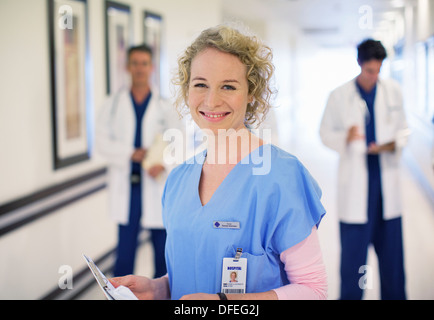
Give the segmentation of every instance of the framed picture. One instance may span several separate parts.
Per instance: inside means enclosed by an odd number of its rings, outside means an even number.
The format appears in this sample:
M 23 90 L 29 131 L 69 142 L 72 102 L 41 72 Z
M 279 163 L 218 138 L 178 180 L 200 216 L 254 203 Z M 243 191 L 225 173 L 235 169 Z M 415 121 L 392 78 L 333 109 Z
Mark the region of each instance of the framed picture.
M 57 169 L 89 159 L 88 136 L 87 122 L 88 116 L 88 108 L 87 79 L 86 74 L 88 58 L 87 29 L 88 25 L 87 14 L 87 0 L 48 0 L 49 33 L 51 72 L 51 92 L 52 114 L 53 140 L 54 168 Z
M 161 88 L 161 77 L 162 69 L 161 71 L 162 47 L 163 21 L 161 15 L 160 15 L 146 11 L 144 13 L 144 25 L 143 23 L 144 31 L 143 33 L 144 37 L 144 43 L 151 47 L 153 52 L 153 57 L 155 69 L 152 80 L 153 84 L 153 90 L 160 92 Z
M 105 5 L 105 26 L 106 48 L 106 59 L 107 81 L 107 94 L 115 92 L 128 84 L 128 76 L 126 68 L 127 51 L 132 42 L 132 28 L 130 7 L 128 5 L 106 0 Z

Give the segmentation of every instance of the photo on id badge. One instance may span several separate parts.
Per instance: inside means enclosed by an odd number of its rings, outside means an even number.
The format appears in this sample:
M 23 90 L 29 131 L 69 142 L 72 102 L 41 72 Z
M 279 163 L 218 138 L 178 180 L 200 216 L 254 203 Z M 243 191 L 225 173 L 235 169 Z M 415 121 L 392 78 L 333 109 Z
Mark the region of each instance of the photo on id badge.
M 246 293 L 246 284 L 247 262 L 247 258 L 241 258 L 237 260 L 233 258 L 223 258 L 222 278 L 222 282 L 221 293 Z

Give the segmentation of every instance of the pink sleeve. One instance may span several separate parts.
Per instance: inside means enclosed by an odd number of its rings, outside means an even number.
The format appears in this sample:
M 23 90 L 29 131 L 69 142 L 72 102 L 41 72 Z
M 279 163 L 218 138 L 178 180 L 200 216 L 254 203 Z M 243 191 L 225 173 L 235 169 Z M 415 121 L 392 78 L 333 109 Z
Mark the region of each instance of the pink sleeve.
M 314 226 L 311 233 L 306 239 L 281 253 L 280 259 L 284 265 L 284 269 L 287 275 L 290 284 L 274 289 L 277 295 L 279 300 L 315 300 L 327 298 L 327 279 L 325 267 L 323 263 L 322 256 L 317 233 L 316 226 Z

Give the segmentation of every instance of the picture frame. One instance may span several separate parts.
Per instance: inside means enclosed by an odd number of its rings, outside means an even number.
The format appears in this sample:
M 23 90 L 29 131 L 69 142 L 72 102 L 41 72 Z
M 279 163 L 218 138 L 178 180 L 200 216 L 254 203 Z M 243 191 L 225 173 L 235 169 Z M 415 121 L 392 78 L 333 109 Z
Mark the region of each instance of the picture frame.
M 107 95 L 117 91 L 121 88 L 128 85 L 128 74 L 126 69 L 127 55 L 127 51 L 132 42 L 132 31 L 131 10 L 129 5 L 123 4 L 117 2 L 106 0 L 105 3 L 105 28 L 106 50 L 106 70 L 107 74 L 106 79 Z
M 162 72 L 162 47 L 163 25 L 163 19 L 161 15 L 145 10 L 143 14 L 143 40 L 145 44 L 151 47 L 153 54 L 154 71 L 152 77 L 153 90 L 156 91 L 161 92 L 162 82 L 161 76 Z
M 48 0 L 49 43 L 51 86 L 52 136 L 54 170 L 60 169 L 89 159 L 88 125 L 87 127 L 89 103 L 88 89 L 89 85 L 87 73 L 89 64 L 88 37 L 88 5 L 87 0 Z

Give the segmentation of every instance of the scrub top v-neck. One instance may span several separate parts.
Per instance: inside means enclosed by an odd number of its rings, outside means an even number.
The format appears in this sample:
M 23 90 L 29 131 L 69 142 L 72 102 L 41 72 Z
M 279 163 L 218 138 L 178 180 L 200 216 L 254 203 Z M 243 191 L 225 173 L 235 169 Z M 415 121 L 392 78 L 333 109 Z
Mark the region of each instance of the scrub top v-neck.
M 288 281 L 282 270 L 282 264 L 279 258 L 280 253 L 303 240 L 309 235 L 313 226 L 318 225 L 325 211 L 320 202 L 321 191 L 315 181 L 304 167 L 295 157 L 272 145 L 267 144 L 256 149 L 248 156 L 234 166 L 206 204 L 202 205 L 199 195 L 199 183 L 206 152 L 173 169 L 167 180 L 163 196 L 163 218 L 167 232 L 166 249 L 166 260 L 172 299 L 178 299 L 186 294 L 197 293 L 216 293 L 221 291 L 222 258 L 235 256 L 237 248 L 243 248 L 242 257 L 247 258 L 247 279 L 246 292 L 263 292 L 285 285 Z M 270 169 L 267 174 L 252 174 L 262 154 L 264 162 L 269 161 Z
M 243 172 L 245 173 L 246 170 L 243 171 L 243 166 L 242 164 L 245 160 L 244 158 L 234 166 L 229 172 L 214 192 L 210 199 L 204 205 L 202 202 L 199 191 L 199 187 L 202 174 L 203 167 L 206 157 L 206 150 L 198 159 L 198 164 L 200 165 L 195 166 L 194 171 L 194 180 L 197 184 L 195 188 L 197 197 L 198 204 L 202 207 L 207 207 L 212 206 L 215 201 L 224 200 L 224 195 L 228 190 L 226 186 L 236 182 L 231 180 L 235 179 L 240 179 L 243 177 L 238 175 L 243 175 Z M 250 155 L 246 156 L 249 157 Z

